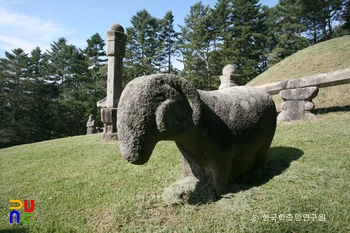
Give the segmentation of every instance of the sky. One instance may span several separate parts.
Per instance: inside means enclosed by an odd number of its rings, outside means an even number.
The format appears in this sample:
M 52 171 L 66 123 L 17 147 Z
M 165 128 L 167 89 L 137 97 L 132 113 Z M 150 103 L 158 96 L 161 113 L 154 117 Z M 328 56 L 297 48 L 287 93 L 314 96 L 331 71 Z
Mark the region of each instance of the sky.
M 9 52 L 13 49 L 18 48 L 24 49 L 26 53 L 30 53 L 38 45 L 43 51 L 50 50 L 50 44 L 62 37 L 68 40 L 67 44 L 72 44 L 80 48 L 85 48 L 87 44 L 86 40 L 96 33 L 99 33 L 102 38 L 105 38 L 110 25 L 116 22 L 120 23 L 125 28 L 132 26 L 130 22 L 131 17 L 138 11 L 145 9 L 153 16 L 159 18 L 163 18 L 167 11 L 172 11 L 174 16 L 174 25 L 183 25 L 184 18 L 189 14 L 191 5 L 192 6 L 201 0 L 180 0 L 174 1 L 160 0 L 73 0 L 0 0 L 0 58 L 5 56 L 5 51 Z M 261 4 L 271 7 L 275 6 L 279 0 L 260 0 Z M 202 0 L 202 3 L 213 8 L 217 0 Z

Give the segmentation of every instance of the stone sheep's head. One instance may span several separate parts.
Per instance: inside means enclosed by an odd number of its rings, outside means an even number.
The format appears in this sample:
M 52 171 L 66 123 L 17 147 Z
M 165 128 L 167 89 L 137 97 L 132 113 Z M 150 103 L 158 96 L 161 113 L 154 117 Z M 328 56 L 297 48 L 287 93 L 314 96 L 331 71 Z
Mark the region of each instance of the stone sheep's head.
M 117 128 L 120 151 L 126 160 L 134 164 L 143 164 L 148 161 L 157 142 L 161 140 L 174 140 L 192 131 L 199 123 L 201 116 L 202 106 L 202 102 L 197 91 L 193 85 L 186 80 L 175 75 L 163 74 L 157 74 L 155 75 L 145 76 L 137 78 L 128 83 L 121 95 L 117 112 Z

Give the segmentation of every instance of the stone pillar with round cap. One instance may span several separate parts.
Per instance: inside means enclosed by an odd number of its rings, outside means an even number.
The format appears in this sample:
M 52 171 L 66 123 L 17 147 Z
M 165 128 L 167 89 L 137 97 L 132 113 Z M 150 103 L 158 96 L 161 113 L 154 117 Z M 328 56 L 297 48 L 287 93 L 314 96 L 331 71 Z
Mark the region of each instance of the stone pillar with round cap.
M 125 52 L 126 36 L 124 33 L 124 29 L 119 23 L 111 24 L 109 31 L 107 33 L 107 46 L 108 68 L 107 93 L 107 108 L 115 108 L 117 107 L 122 90 L 122 79 L 123 63 L 123 59 L 125 56 Z
M 126 36 L 124 33 L 124 28 L 118 23 L 112 24 L 107 32 L 107 43 L 106 54 L 108 58 L 107 88 L 107 97 L 96 104 L 101 107 L 101 119 L 104 124 L 104 129 L 102 135 L 102 141 L 109 141 L 116 138 L 117 136 L 116 119 L 118 102 L 122 91 L 122 81 L 123 63 L 123 59 L 125 56 Z

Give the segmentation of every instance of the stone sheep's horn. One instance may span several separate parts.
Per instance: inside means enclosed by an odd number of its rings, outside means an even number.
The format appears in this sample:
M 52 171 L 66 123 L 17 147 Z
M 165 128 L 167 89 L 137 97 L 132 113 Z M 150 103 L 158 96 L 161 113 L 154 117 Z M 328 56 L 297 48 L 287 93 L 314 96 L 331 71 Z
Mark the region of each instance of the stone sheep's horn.
M 174 75 L 154 75 L 157 80 L 159 77 L 161 84 L 164 80 L 164 84 L 160 86 L 161 92 L 165 92 L 165 100 L 156 108 L 156 123 L 158 131 L 166 138 L 170 139 L 177 136 L 182 135 L 192 130 L 200 122 L 202 107 L 202 102 L 196 88 L 189 82 L 185 79 Z

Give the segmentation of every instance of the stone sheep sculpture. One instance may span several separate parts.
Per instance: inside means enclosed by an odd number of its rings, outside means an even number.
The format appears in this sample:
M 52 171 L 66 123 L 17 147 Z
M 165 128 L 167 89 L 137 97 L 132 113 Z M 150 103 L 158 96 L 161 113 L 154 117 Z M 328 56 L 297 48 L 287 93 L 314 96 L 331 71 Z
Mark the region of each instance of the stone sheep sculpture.
M 268 93 L 253 87 L 241 86 L 212 91 L 206 91 L 196 90 L 194 86 L 184 78 L 168 74 L 156 74 L 137 78 L 128 83 L 121 95 L 117 113 L 117 128 L 120 151 L 125 159 L 134 164 L 143 164 L 148 161 L 157 142 L 163 140 L 174 140 L 182 155 L 183 175 L 193 175 L 202 182 L 212 185 L 219 197 L 227 192 L 228 182 L 254 167 L 265 169 L 268 157 L 268 153 L 276 128 L 276 110 L 274 102 Z

